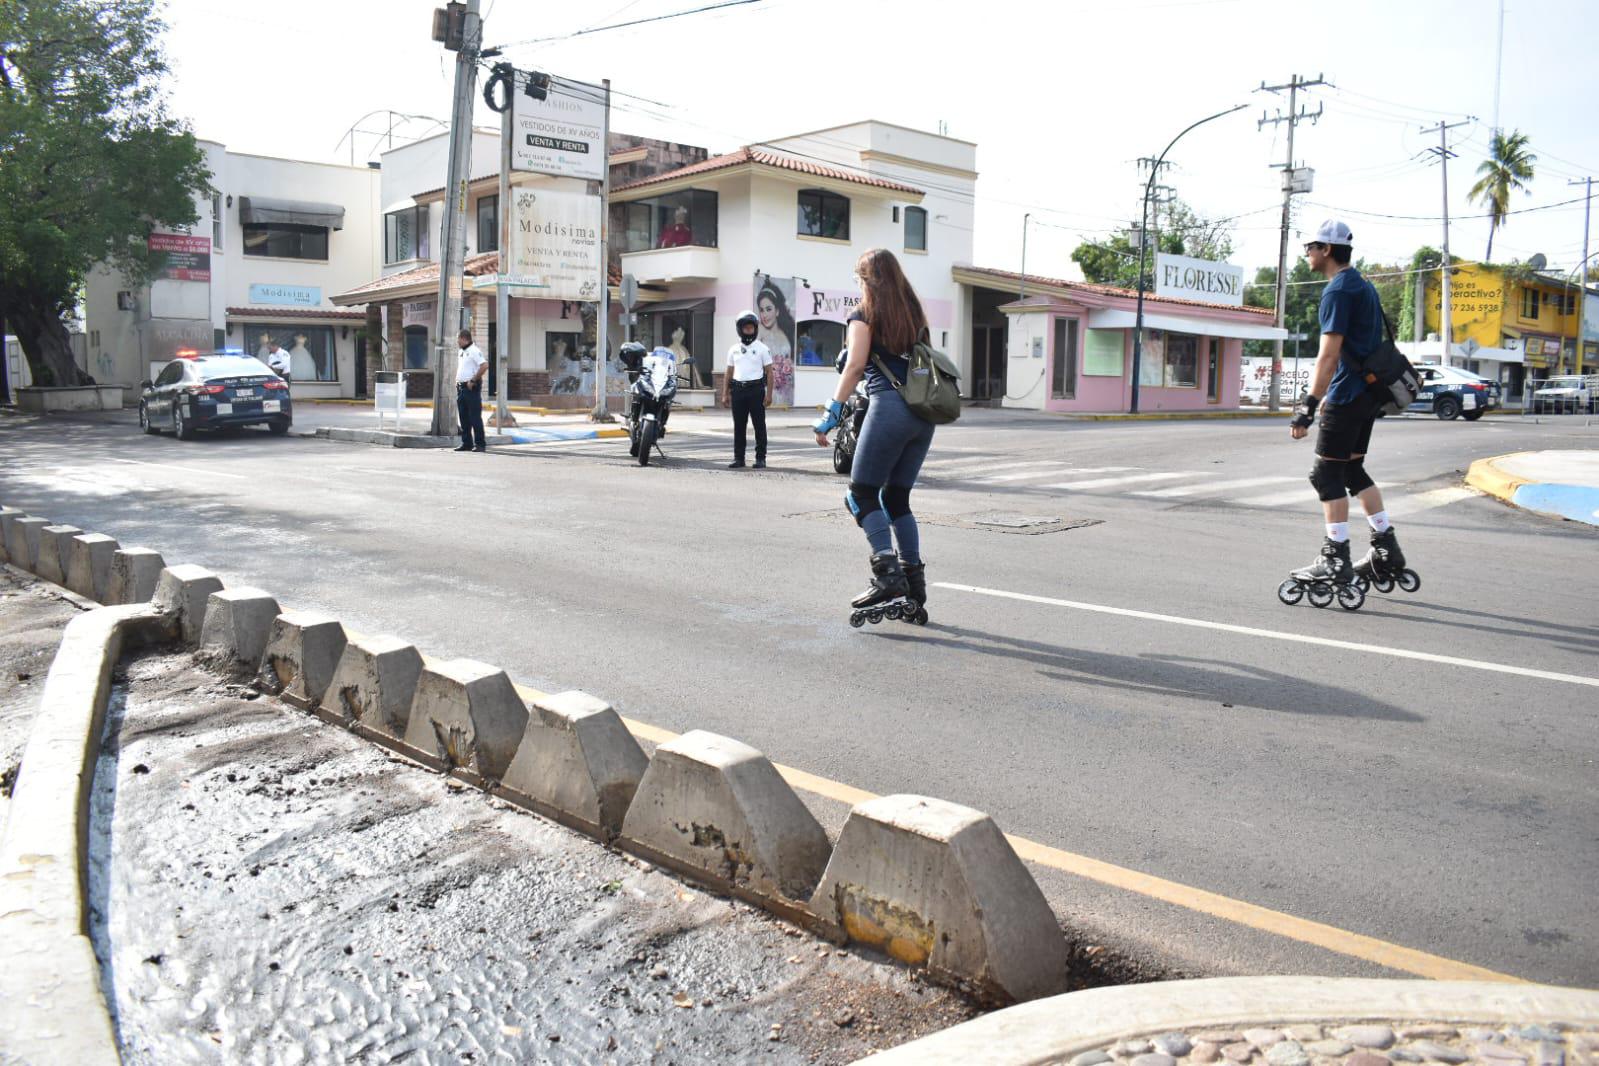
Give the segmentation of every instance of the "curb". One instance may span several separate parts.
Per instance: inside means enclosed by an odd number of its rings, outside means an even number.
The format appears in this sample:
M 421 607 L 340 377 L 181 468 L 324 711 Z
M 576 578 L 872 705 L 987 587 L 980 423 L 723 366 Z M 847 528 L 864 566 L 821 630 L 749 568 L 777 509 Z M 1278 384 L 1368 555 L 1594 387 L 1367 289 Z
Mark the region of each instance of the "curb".
M 1514 506 L 1543 515 L 1599 526 L 1599 487 L 1537 481 L 1518 477 L 1498 468 L 1497 462 L 1535 454 L 1530 452 L 1520 452 L 1476 460 L 1470 465 L 1465 481 L 1471 486 Z
M 1254 419 L 1291 417 L 1294 413 L 1291 407 L 1276 412 L 1235 409 L 1216 411 L 1192 411 L 1115 413 L 1035 412 L 1070 421 L 1150 421 L 1213 420 Z
M 1255 1023 L 1275 1024 L 1374 1021 L 1503 1024 L 1549 1023 L 1599 1025 L 1599 991 L 1561 988 L 1545 985 L 1303 977 L 1248 977 L 1203 979 L 1098 988 L 1038 1000 L 1001 1010 L 861 1060 L 876 1066 L 967 1066 L 974 1061 L 996 1066 L 1064 1063 L 1082 1053 L 1099 1051 L 1123 1039 L 1214 1027 L 1227 1028 Z
M 113 672 L 126 642 L 159 642 L 175 637 L 175 626 L 148 604 L 97 608 L 69 622 L 47 678 L 12 795 L 12 804 L 0 850 L 0 1036 L 7 1061 L 112 1064 L 120 1062 L 114 1026 L 101 989 L 101 969 L 88 935 L 87 862 L 89 807 Z

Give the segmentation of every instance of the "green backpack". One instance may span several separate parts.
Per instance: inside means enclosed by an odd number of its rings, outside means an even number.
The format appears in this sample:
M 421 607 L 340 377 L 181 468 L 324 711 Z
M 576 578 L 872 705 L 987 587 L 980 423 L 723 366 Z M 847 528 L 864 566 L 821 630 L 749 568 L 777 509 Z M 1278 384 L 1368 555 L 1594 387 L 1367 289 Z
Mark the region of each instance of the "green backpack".
M 901 395 L 910 411 L 934 425 L 946 424 L 957 420 L 961 412 L 958 367 L 946 354 L 932 347 L 924 335 L 906 356 L 909 366 L 906 380 L 902 383 L 897 380 L 880 357 L 873 353 L 871 357 L 878 369 Z

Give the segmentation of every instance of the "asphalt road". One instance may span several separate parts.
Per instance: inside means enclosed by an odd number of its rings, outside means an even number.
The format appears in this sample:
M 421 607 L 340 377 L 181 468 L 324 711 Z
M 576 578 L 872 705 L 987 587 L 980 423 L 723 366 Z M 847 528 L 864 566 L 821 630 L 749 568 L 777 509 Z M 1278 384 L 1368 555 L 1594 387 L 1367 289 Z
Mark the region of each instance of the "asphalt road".
M 917 502 L 931 579 L 987 591 L 932 590 L 930 626 L 847 627 L 847 601 L 865 585 L 865 541 L 841 516 L 842 483 L 799 427 L 779 431 L 768 472 L 722 470 L 730 445 L 716 416 L 680 416 L 657 467 L 632 467 L 621 441 L 522 447 L 481 456 L 268 438 L 265 433 L 181 443 L 105 422 L 0 418 L 0 501 L 217 569 L 230 583 L 263 586 L 287 605 L 330 610 L 356 630 L 401 634 L 432 654 L 481 658 L 542 689 L 587 688 L 632 717 L 675 732 L 701 727 L 742 738 L 781 762 L 864 790 L 931 794 L 991 812 L 1007 831 L 1068 852 L 1361 935 L 1312 948 L 1271 922 L 1235 923 L 1199 897 L 1158 901 L 1130 881 L 1034 867 L 1057 911 L 1086 937 L 1189 973 L 1384 974 L 1385 942 L 1527 979 L 1599 986 L 1596 691 L 1599 626 L 1594 608 L 1599 530 L 1526 515 L 1460 487 L 1471 459 L 1527 449 L 1599 448 L 1599 427 L 1562 422 L 1398 420 L 1380 425 L 1368 469 L 1380 480 L 1421 591 L 1371 599 L 1359 613 L 1279 605 L 1273 590 L 1289 569 L 1309 561 L 1321 538 L 1319 511 L 1304 480 L 1312 446 L 1290 442 L 1282 421 L 1087 423 L 978 410 L 939 434 Z M 807 793 L 833 829 L 844 805 Z

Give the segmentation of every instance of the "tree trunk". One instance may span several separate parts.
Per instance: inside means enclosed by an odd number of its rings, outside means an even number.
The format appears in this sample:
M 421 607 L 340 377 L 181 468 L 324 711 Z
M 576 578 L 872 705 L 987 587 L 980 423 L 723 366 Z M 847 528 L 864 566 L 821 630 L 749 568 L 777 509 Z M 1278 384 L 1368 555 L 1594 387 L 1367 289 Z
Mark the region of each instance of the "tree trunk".
M 89 379 L 76 365 L 71 348 L 69 334 L 61 318 L 61 312 L 53 300 L 38 302 L 27 300 L 25 295 L 18 295 L 8 310 L 8 320 L 15 330 L 30 369 L 34 386 L 70 386 L 87 384 Z
M 1484 261 L 1486 263 L 1491 263 L 1492 247 L 1493 241 L 1497 226 L 1493 223 L 1490 224 L 1490 235 L 1488 239 L 1487 248 Z

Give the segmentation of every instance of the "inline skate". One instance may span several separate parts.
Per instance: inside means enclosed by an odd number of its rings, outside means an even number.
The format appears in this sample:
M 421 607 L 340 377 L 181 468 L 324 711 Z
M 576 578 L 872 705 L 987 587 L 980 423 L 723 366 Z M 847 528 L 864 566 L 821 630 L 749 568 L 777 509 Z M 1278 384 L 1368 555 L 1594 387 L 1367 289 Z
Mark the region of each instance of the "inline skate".
M 1337 542 L 1327 538 L 1316 560 L 1310 565 L 1293 571 L 1277 590 L 1280 601 L 1288 606 L 1296 605 L 1308 595 L 1311 604 L 1319 609 L 1327 607 L 1336 599 L 1345 610 L 1357 610 L 1365 603 L 1365 592 L 1356 581 L 1350 558 L 1350 547 L 1347 541 Z
M 909 588 L 906 576 L 896 555 L 892 551 L 873 555 L 870 561 L 872 572 L 871 586 L 853 600 L 849 624 L 857 629 L 867 622 L 877 624 L 884 619 L 899 620 L 907 613 L 914 614 L 919 606 L 907 598 Z
M 1354 566 L 1356 582 L 1364 588 L 1374 588 L 1381 593 L 1391 593 L 1396 585 L 1405 592 L 1412 593 L 1419 590 L 1421 582 L 1418 574 L 1405 566 L 1405 558 L 1397 542 L 1394 530 L 1390 528 L 1382 533 L 1373 533 L 1369 550 Z
M 914 605 L 915 610 L 907 610 L 902 613 L 901 620 L 917 625 L 926 625 L 930 617 L 925 607 L 927 596 L 926 588 L 925 563 L 901 563 L 908 587 L 907 597 Z

